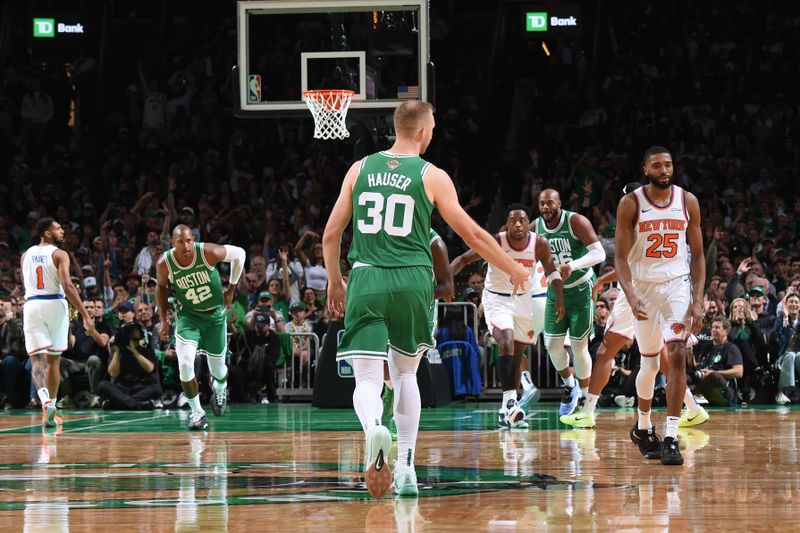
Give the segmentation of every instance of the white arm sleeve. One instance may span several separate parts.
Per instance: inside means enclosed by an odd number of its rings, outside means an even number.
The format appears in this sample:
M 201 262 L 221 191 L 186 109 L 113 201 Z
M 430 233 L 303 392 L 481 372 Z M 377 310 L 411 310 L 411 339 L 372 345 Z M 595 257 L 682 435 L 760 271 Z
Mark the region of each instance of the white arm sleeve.
M 226 255 L 223 261 L 231 263 L 230 284 L 234 285 L 238 284 L 241 275 L 244 267 L 246 256 L 245 251 L 240 247 L 229 245 L 224 245 L 226 251 Z
M 606 252 L 599 241 L 597 241 L 587 246 L 588 250 L 587 254 L 580 258 L 569 262 L 569 264 L 573 271 L 593 266 L 605 260 L 606 256 Z

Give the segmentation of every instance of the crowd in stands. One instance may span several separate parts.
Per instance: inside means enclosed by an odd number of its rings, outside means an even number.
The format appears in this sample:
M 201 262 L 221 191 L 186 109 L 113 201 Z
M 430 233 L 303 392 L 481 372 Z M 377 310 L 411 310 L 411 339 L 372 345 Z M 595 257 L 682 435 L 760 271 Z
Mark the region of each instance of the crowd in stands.
M 232 400 L 274 401 L 281 383 L 311 384 L 314 352 L 311 337 L 289 337 L 286 333 L 324 334 L 328 318 L 324 304 L 326 281 L 320 236 L 346 168 L 371 147 L 364 141 L 322 145 L 311 138 L 311 119 L 243 121 L 232 117 L 230 68 L 235 60 L 235 17 L 227 6 L 217 25 L 199 33 L 186 30 L 195 15 L 172 7 L 163 52 L 132 65 L 123 84 L 115 88 L 106 111 L 78 129 L 70 126 L 69 81 L 62 70 L 24 62 L 3 64 L 0 93 L 0 384 L 7 407 L 30 402 L 21 324 L 23 299 L 18 256 L 37 239 L 32 229 L 39 218 L 50 214 L 65 228 L 64 249 L 70 254 L 72 279 L 97 319 L 92 332 L 73 322 L 71 349 L 64 355 L 62 395 L 73 401 L 78 390 L 89 391 L 85 404 L 144 409 L 176 398 L 165 393 L 178 390 L 174 343 L 158 340 L 155 308 L 155 264 L 169 245 L 170 230 L 179 222 L 191 227 L 198 241 L 238 244 L 248 252 L 248 266 L 229 314 Z M 427 157 L 452 175 L 462 203 L 482 223 L 488 213 L 487 188 L 503 180 L 503 194 L 536 206 L 539 191 L 550 186 L 560 191 L 564 207 L 586 214 L 595 226 L 609 258 L 613 258 L 616 207 L 624 184 L 641 178 L 641 153 L 653 143 L 668 146 L 675 160 L 674 182 L 699 196 L 707 260 L 706 323 L 694 349 L 692 371 L 727 370 L 708 357 L 722 342 L 720 327 L 739 358 L 726 351 L 725 364 L 742 364 L 737 395 L 751 399 L 760 388 L 780 403 L 800 400 L 795 383 L 800 366 L 798 328 L 800 305 L 800 191 L 796 185 L 800 156 L 800 101 L 793 74 L 800 64 L 794 29 L 800 21 L 789 5 L 712 1 L 699 4 L 687 1 L 670 4 L 647 1 L 634 11 L 622 2 L 608 2 L 598 61 L 588 59 L 582 42 L 561 39 L 547 69 L 536 78 L 510 152 L 515 164 L 502 166 L 493 180 L 476 171 L 499 103 L 480 87 L 481 73 L 449 51 L 448 34 L 455 31 L 452 15 L 434 7 L 433 53 L 438 55 L 437 129 Z M 475 271 L 457 291 L 462 300 L 479 303 L 484 279 Z M 433 224 L 455 258 L 463 246 L 436 215 Z M 615 288 L 604 288 L 597 311 L 599 326 L 616 298 Z M 620 379 L 635 369 L 634 345 L 618 363 Z M 520 68 L 518 82 L 530 74 Z M 473 338 L 482 345 L 482 330 Z

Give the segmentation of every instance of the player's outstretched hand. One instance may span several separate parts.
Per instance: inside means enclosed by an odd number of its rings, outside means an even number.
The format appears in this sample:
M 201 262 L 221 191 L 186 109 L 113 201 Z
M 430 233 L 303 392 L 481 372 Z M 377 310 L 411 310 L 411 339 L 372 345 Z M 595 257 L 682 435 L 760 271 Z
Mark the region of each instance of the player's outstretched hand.
M 638 320 L 647 320 L 648 317 L 643 301 L 636 296 L 634 294 L 629 300 L 631 310 L 634 316 Z
M 165 321 L 162 320 L 159 324 L 159 338 L 163 341 L 168 341 L 169 339 L 169 324 Z
M 527 291 L 527 282 L 530 276 L 530 271 L 520 264 L 516 264 L 514 271 L 510 273 L 510 280 L 514 288 L 514 294 L 521 294 Z
M 694 302 L 689 308 L 684 319 L 684 324 L 691 324 L 691 333 L 697 335 L 703 327 L 703 307 L 702 302 Z
M 562 299 L 556 298 L 555 308 L 556 314 L 556 322 L 561 322 L 566 316 L 566 312 L 564 303 Z
M 223 294 L 224 298 L 224 303 L 227 309 L 230 309 L 236 290 L 236 286 L 231 284 L 225 289 Z
M 346 287 L 345 281 L 341 280 L 337 283 L 330 280 L 329 279 L 327 291 L 327 307 L 331 318 L 341 318 L 344 314 Z

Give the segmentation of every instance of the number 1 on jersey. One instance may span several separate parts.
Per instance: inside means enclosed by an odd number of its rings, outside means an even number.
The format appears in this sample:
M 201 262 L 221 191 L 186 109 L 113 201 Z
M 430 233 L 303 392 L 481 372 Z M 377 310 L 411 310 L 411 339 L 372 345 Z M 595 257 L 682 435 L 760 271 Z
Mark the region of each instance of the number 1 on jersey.
M 36 266 L 37 284 L 36 286 L 38 290 L 39 288 L 40 290 L 45 288 L 44 284 L 43 275 L 43 267 L 41 266 Z

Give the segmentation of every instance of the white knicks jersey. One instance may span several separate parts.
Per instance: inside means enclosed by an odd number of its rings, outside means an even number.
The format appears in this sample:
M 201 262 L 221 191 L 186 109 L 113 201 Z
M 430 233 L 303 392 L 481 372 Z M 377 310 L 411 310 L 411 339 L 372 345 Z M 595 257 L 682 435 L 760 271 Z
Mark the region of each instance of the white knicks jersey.
M 546 294 L 548 287 L 548 282 L 546 274 L 545 276 L 544 268 L 541 262 L 537 262 L 535 268 L 534 276 L 530 290 L 533 295 Z
M 53 259 L 53 254 L 58 248 L 53 245 L 42 246 L 36 245 L 29 248 L 25 254 L 22 267 L 22 274 L 24 282 L 25 294 L 26 299 L 36 296 L 49 295 L 64 295 L 57 269 Z
M 526 267 L 530 271 L 530 275 L 526 284 L 527 291 L 530 292 L 533 282 L 534 275 L 537 262 L 536 255 L 536 249 L 537 235 L 533 232 L 529 232 L 527 244 L 521 249 L 514 248 L 509 242 L 507 238 L 507 232 L 503 231 L 497 235 L 497 239 L 500 246 L 512 259 Z M 514 288 L 507 273 L 489 263 L 486 277 L 484 287 L 492 292 L 502 294 L 512 294 Z
M 663 206 L 656 206 L 646 194 L 644 187 L 640 187 L 632 193 L 637 206 L 637 214 L 634 224 L 634 243 L 628 256 L 628 260 L 633 280 L 654 283 L 663 283 L 689 274 L 689 257 L 686 233 L 689 221 L 685 192 L 680 186 L 672 185 L 669 202 Z

